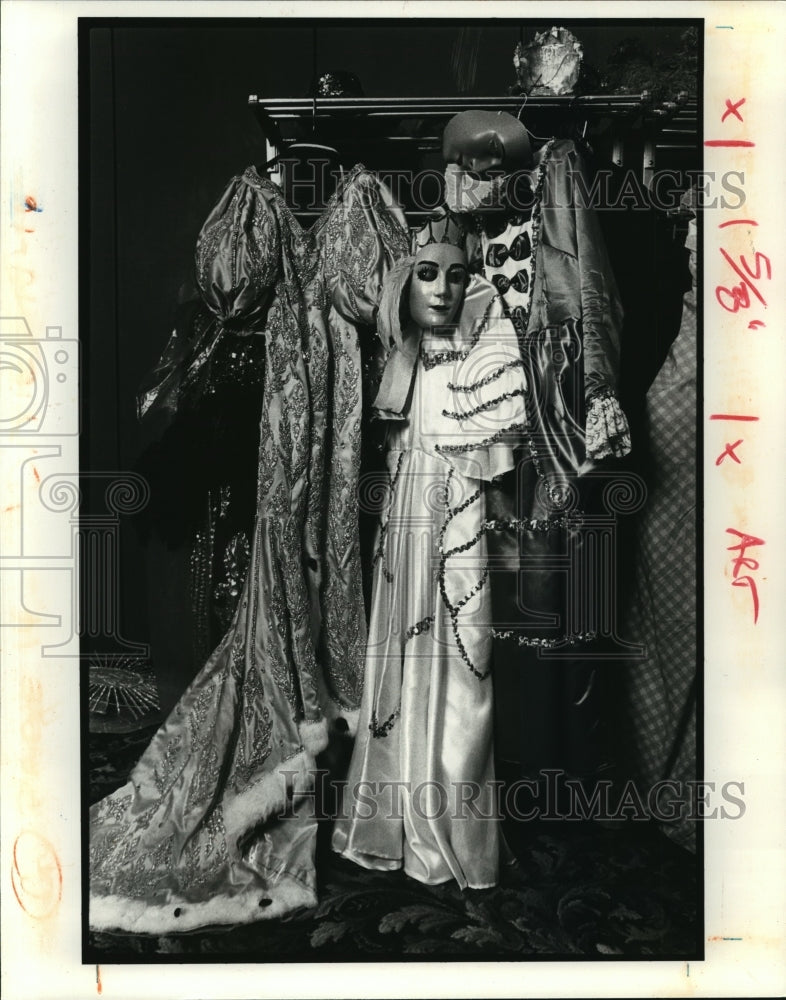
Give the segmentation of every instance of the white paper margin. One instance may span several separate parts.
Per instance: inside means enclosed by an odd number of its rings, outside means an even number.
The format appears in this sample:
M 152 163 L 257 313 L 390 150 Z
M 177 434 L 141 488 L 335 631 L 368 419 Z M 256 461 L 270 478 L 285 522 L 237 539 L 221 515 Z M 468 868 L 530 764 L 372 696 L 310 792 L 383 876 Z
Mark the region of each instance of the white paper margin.
M 702 962 L 472 963 L 252 965 L 100 966 L 101 994 L 105 998 L 500 996 L 777 996 L 786 980 L 785 914 L 786 886 L 786 718 L 786 682 L 783 486 L 782 462 L 786 453 L 783 376 L 786 371 L 784 196 L 781 171 L 785 161 L 786 37 L 784 7 L 777 3 L 572 3 L 569 10 L 557 3 L 356 3 L 26 2 L 7 0 L 2 6 L 2 316 L 25 316 L 37 338 L 54 325 L 71 341 L 78 336 L 77 173 L 77 18 L 107 16 L 363 16 L 459 16 L 463 9 L 476 15 L 543 19 L 697 17 L 705 18 L 705 138 L 731 134 L 720 121 L 726 99 L 747 98 L 735 134 L 756 140 L 755 152 L 706 149 L 705 170 L 745 169 L 746 216 L 758 220 L 753 249 L 767 254 L 773 266 L 765 328 L 754 331 L 716 305 L 713 289 L 731 281 L 719 247 L 745 252 L 743 235 L 716 228 L 730 213 L 705 211 L 705 419 L 713 412 L 757 412 L 755 431 L 745 427 L 744 464 L 714 464 L 726 440 L 718 423 L 705 421 L 705 778 L 710 781 L 744 780 L 746 813 L 740 820 L 706 822 L 706 960 Z M 2 917 L 3 997 L 68 999 L 99 996 L 96 966 L 81 966 L 80 781 L 77 660 L 42 661 L 37 628 L 2 628 Z M 22 912 L 12 891 L 13 845 L 25 830 L 43 835 L 55 847 L 62 874 L 62 897 L 50 916 L 36 921 Z M 13 447 L 0 437 L 3 544 L 16 544 L 25 493 L 47 455 L 28 439 Z M 758 576 L 762 607 L 758 625 L 752 626 L 749 593 L 730 586 L 729 526 L 746 528 L 763 539 Z M 38 574 L 24 598 L 35 608 L 67 615 L 71 583 L 54 571 Z M 72 538 L 40 525 L 41 552 L 67 555 Z M 74 366 L 56 404 L 76 421 L 77 401 Z M 74 471 L 79 461 L 76 437 L 60 438 L 60 469 Z M 19 575 L 0 573 L 2 608 L 18 604 Z M 22 203 L 31 191 L 42 206 L 31 234 Z

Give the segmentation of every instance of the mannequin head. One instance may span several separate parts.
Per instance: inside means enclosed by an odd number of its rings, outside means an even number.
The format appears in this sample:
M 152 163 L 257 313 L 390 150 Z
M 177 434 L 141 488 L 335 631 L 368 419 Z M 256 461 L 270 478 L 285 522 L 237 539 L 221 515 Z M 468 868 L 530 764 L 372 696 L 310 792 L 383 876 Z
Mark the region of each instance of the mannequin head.
M 430 336 L 452 337 L 461 331 L 464 320 L 463 305 L 470 281 L 467 258 L 464 250 L 451 244 L 433 242 L 419 248 L 416 255 L 399 259 L 385 275 L 377 316 L 377 330 L 379 338 L 390 351 L 374 406 L 379 413 L 394 419 L 401 418 L 406 411 L 414 382 L 417 358 L 423 338 Z
M 459 311 L 469 279 L 466 255 L 463 250 L 448 243 L 433 243 L 420 248 L 414 260 L 408 294 L 408 312 L 412 322 L 421 329 L 428 329 L 451 324 Z
M 419 248 L 415 256 L 408 256 L 397 261 L 386 275 L 382 289 L 377 318 L 378 336 L 389 349 L 395 346 L 405 353 L 417 352 L 420 339 L 416 334 L 418 330 L 446 327 L 457 321 L 469 281 L 469 273 L 466 254 L 463 249 L 448 243 L 430 243 Z
M 533 163 L 532 152 L 528 134 L 523 124 L 515 117 L 505 112 L 494 112 L 482 110 L 469 110 L 455 115 L 448 123 L 444 131 L 442 147 L 443 158 L 447 164 L 454 164 L 482 179 L 487 179 L 490 175 L 503 173 L 507 174 L 532 168 Z
M 528 133 L 520 121 L 507 113 L 472 110 L 457 114 L 448 122 L 443 135 L 443 156 L 446 162 L 445 177 L 445 199 L 449 210 L 460 213 L 486 213 L 504 209 L 507 203 L 511 178 L 525 172 L 529 183 L 529 171 L 533 162 Z

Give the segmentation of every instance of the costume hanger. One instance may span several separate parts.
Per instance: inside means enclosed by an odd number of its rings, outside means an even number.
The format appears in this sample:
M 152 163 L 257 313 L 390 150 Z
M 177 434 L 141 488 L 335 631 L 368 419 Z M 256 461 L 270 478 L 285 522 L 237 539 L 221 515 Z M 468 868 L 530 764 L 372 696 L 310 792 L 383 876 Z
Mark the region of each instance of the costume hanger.
M 290 153 L 297 155 L 303 160 L 307 160 L 310 154 L 333 159 L 338 161 L 343 180 L 343 169 L 339 152 L 334 146 L 320 143 L 314 140 L 317 134 L 317 120 L 318 98 L 317 88 L 318 74 L 318 38 L 316 26 L 312 27 L 312 71 L 313 89 L 311 115 L 311 130 L 312 140 L 297 140 L 290 143 L 264 164 L 265 172 L 276 166 Z
M 550 137 L 545 137 L 539 136 L 532 132 L 521 119 L 521 115 L 527 103 L 529 95 L 525 94 L 524 99 L 516 115 L 517 120 L 521 122 L 530 137 L 538 141 L 547 142 Z
M 317 154 L 323 154 L 322 158 L 338 159 L 340 162 L 340 156 L 338 150 L 333 146 L 307 141 L 297 141 L 291 143 L 264 164 L 263 168 L 265 172 L 279 164 L 281 160 L 286 159 L 289 153 L 300 154 L 304 153 Z M 303 156 L 302 159 L 306 159 L 309 157 Z

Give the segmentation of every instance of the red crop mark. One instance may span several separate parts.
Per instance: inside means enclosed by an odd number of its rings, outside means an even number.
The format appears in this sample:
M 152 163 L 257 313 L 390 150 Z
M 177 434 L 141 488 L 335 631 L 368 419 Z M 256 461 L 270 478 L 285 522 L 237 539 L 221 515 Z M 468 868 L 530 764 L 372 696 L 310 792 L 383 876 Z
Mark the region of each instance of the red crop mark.
M 721 122 L 724 122 L 729 115 L 733 115 L 742 123 L 744 120 L 738 109 L 745 103 L 746 99 L 743 98 L 733 104 L 731 99 L 726 98 L 726 109 L 721 118 Z
M 736 464 L 741 464 L 741 460 L 736 453 L 736 448 L 743 443 L 743 439 L 739 439 L 733 443 L 727 443 L 724 450 L 717 458 L 715 462 L 716 466 L 720 466 L 726 457 L 730 457 Z

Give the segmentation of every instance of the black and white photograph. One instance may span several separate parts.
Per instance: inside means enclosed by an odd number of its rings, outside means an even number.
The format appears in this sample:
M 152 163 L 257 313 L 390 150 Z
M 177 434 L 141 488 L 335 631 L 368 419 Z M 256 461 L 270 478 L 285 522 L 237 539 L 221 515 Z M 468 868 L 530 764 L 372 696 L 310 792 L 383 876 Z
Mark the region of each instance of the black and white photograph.
M 739 995 L 758 995 L 779 961 L 776 892 L 784 874 L 777 821 L 784 764 L 777 555 L 786 537 L 772 501 L 785 425 L 777 387 L 780 260 L 763 161 L 778 145 L 774 111 L 786 81 L 754 72 L 754 52 L 774 73 L 767 2 L 737 20 L 731 4 L 437 4 L 65 4 L 46 22 L 14 0 L 3 77 L 34 71 L 26 106 L 46 109 L 17 127 L 19 156 L 4 141 L 5 287 L 0 327 L 4 684 L 4 953 L 66 955 L 80 978 L 49 979 L 40 996 L 223 995 L 307 996 L 480 995 L 499 974 L 501 995 L 715 995 L 729 961 Z M 63 120 L 42 53 L 62 50 Z
M 80 151 L 89 182 L 80 201 L 87 324 L 83 331 L 82 511 L 99 519 L 119 488 L 128 504 L 110 544 L 89 549 L 81 595 L 95 629 L 82 631 L 87 687 L 89 813 L 88 955 L 101 963 L 139 958 L 322 961 L 700 957 L 702 925 L 697 750 L 697 378 L 696 203 L 700 169 L 700 21 L 420 21 L 80 22 Z M 117 594 L 105 588 L 115 558 Z M 721 804 L 740 811 L 731 787 Z

